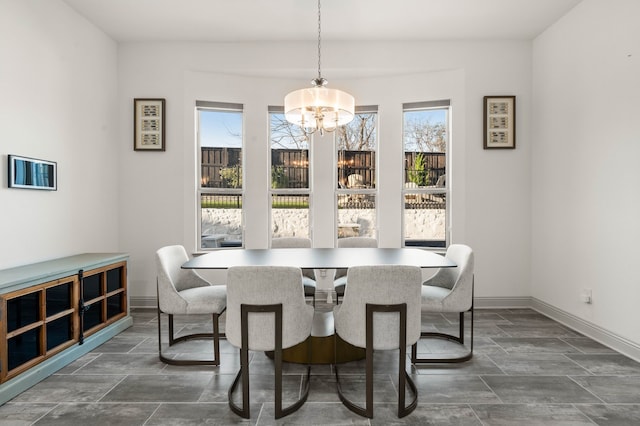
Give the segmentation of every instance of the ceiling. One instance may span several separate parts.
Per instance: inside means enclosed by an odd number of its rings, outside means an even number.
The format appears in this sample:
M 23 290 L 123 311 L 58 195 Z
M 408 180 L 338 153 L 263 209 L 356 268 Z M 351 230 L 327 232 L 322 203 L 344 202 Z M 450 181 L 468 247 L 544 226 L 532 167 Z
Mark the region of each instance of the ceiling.
M 380 41 L 494 39 L 532 40 L 582 0 L 322 0 L 322 40 L 353 41 Z M 284 41 L 309 41 L 317 39 L 317 0 L 62 0 L 118 42 L 149 41 L 196 41 L 211 42 Z

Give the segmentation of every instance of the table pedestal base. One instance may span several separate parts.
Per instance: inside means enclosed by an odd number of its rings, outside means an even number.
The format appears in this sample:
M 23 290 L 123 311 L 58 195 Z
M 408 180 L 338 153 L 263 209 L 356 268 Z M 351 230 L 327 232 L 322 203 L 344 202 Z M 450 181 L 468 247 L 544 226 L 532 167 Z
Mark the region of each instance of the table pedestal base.
M 333 312 L 315 312 L 311 335 L 308 339 L 292 347 L 283 350 L 283 361 L 287 362 L 305 364 L 332 364 L 348 362 L 363 359 L 365 358 L 365 349 L 353 346 L 334 334 Z M 267 356 L 273 359 L 273 352 L 266 352 Z M 310 352 L 311 360 L 307 360 Z
M 305 341 L 292 347 L 283 350 L 283 361 L 293 363 L 308 364 L 332 364 L 348 362 L 363 359 L 365 358 L 365 349 L 356 347 L 346 342 L 336 335 L 320 337 L 311 336 Z M 311 344 L 311 360 L 307 361 L 308 355 L 308 348 Z M 266 352 L 267 356 L 273 359 L 273 352 Z

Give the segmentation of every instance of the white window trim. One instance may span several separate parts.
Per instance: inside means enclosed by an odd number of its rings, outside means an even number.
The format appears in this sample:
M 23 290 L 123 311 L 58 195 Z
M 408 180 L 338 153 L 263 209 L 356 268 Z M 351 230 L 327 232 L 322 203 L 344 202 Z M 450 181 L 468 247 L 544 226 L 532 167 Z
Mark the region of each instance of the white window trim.
M 309 167 L 308 171 L 309 177 L 308 188 L 271 188 L 271 175 L 268 176 L 269 188 L 269 234 L 268 239 L 270 248 L 273 235 L 272 195 L 308 195 L 308 207 L 309 225 L 308 233 L 309 237 L 313 242 L 313 193 L 312 189 L 313 157 L 313 150 L 308 147 L 308 157 Z M 269 158 L 268 161 L 269 165 L 268 169 L 271 174 L 272 163 L 271 148 L 271 121 L 269 118 L 268 123 Z M 268 114 L 275 113 L 284 114 L 284 106 L 269 106 L 268 108 Z
M 202 101 L 196 100 L 195 115 L 197 121 L 195 130 L 196 136 L 197 164 L 196 162 L 197 173 L 196 192 L 197 232 L 198 252 L 205 252 L 219 250 L 233 249 L 238 247 L 206 248 L 202 247 L 202 195 L 213 194 L 236 195 L 240 195 L 243 207 L 241 214 L 242 243 L 241 248 L 245 248 L 245 222 L 244 199 L 244 182 L 246 182 L 246 170 L 244 166 L 246 162 L 246 157 L 244 135 L 243 131 L 242 150 L 242 176 L 243 188 L 210 188 L 201 186 L 202 178 L 202 149 L 200 141 L 200 111 L 204 110 L 221 111 L 230 111 L 243 113 L 244 109 L 243 104 L 211 101 Z
M 406 247 L 405 218 L 405 205 L 406 195 L 417 194 L 415 195 L 445 194 L 445 214 L 446 218 L 445 229 L 445 249 L 449 246 L 451 239 L 451 231 L 450 233 L 452 215 L 451 212 L 450 176 L 452 175 L 452 164 L 451 160 L 452 144 L 451 121 L 450 117 L 451 113 L 451 100 L 438 100 L 431 101 L 405 103 L 402 110 L 403 114 L 408 111 L 416 110 L 435 109 L 447 109 L 447 120 L 446 124 L 447 130 L 446 173 L 448 176 L 445 181 L 444 189 L 436 188 L 407 188 L 404 181 L 405 153 L 404 143 L 402 143 L 402 165 L 403 175 L 401 192 L 402 194 L 401 201 L 402 205 L 401 224 L 402 227 L 401 240 L 402 247 Z M 432 251 L 443 251 L 443 248 L 437 247 L 415 246 L 419 248 Z
M 375 182 L 376 184 L 374 188 L 364 188 L 358 189 L 338 188 L 338 156 L 337 139 L 334 135 L 334 168 L 333 176 L 334 196 L 334 247 L 337 247 L 339 224 L 338 199 L 340 195 L 373 195 L 375 199 L 375 238 L 379 240 L 380 226 L 379 217 L 380 213 L 378 204 L 380 200 L 379 191 L 380 164 L 379 147 L 379 123 L 380 117 L 377 105 L 355 106 L 355 114 L 364 113 L 376 113 L 376 127 L 375 172 Z

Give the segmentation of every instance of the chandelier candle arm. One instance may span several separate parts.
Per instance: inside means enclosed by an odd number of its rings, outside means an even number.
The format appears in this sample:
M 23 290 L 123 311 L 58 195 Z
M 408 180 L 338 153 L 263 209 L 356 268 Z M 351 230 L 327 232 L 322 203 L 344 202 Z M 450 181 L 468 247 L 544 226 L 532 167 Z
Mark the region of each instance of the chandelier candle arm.
M 310 134 L 318 130 L 321 134 L 325 131 L 330 132 L 341 126 L 351 122 L 354 117 L 355 105 L 355 100 L 353 96 L 343 91 L 326 88 L 327 80 L 321 77 L 321 27 L 320 0 L 318 0 L 318 77 L 312 81 L 312 87 L 291 92 L 284 99 L 285 116 L 287 121 L 302 128 L 305 133 Z

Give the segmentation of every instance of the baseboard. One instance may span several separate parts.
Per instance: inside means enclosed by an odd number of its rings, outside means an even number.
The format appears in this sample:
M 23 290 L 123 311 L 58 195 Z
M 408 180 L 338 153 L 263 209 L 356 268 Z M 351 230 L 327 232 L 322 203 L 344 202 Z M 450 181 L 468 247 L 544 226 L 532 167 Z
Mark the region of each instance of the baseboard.
M 499 297 L 495 298 L 487 297 L 475 297 L 473 306 L 477 309 L 506 308 L 530 308 L 608 347 L 628 357 L 640 362 L 640 345 L 601 327 L 542 301 L 533 297 Z
M 556 321 L 606 346 L 639 362 L 640 362 L 640 345 L 601 327 L 535 298 L 531 298 L 531 308 Z
M 130 296 L 129 302 L 130 308 L 157 308 L 157 297 L 134 297 Z
M 522 297 L 474 297 L 474 308 L 479 309 L 506 308 L 531 308 L 531 297 Z
M 499 298 L 481 297 L 476 297 L 474 300 L 474 306 L 479 309 L 498 308 L 531 308 L 531 297 L 525 297 Z M 130 306 L 133 308 L 157 308 L 157 301 L 156 297 L 136 297 L 130 296 Z M 325 301 L 326 299 L 330 304 L 335 298 L 335 291 L 329 290 L 317 290 L 316 295 L 317 300 Z
M 601 327 L 533 297 L 525 296 L 521 297 L 474 297 L 474 308 L 479 309 L 530 308 L 590 338 L 635 360 L 640 362 L 640 345 Z M 155 297 L 130 297 L 130 307 L 135 308 L 157 308 L 157 302 Z M 326 300 L 330 303 L 335 296 L 334 292 L 319 290 L 316 296 L 317 300 Z M 327 298 L 331 293 L 331 297 Z

